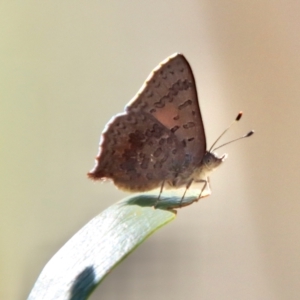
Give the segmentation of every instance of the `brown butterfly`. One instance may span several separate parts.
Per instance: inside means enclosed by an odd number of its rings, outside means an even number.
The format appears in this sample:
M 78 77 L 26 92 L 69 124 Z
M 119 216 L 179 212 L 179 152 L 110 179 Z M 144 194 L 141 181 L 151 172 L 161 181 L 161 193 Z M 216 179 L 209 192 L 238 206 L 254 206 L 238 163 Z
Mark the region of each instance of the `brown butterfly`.
M 133 192 L 142 192 L 161 187 L 160 194 L 164 187 L 177 188 L 184 186 L 187 190 L 193 182 L 204 182 L 200 196 L 205 187 L 210 192 L 208 181 L 208 175 L 226 159 L 226 153 L 219 158 L 212 150 L 206 151 L 206 138 L 198 100 L 196 86 L 192 70 L 186 58 L 181 54 L 174 54 L 161 63 L 150 75 L 138 93 L 128 104 L 125 108 L 125 112 L 117 115 L 110 120 L 103 131 L 100 142 L 100 147 L 95 166 L 88 174 L 91 179 L 98 180 L 111 179 L 118 188 Z M 242 117 L 241 112 L 236 119 L 237 121 Z M 253 131 L 242 137 L 250 136 Z M 226 129 L 220 137 L 227 131 Z

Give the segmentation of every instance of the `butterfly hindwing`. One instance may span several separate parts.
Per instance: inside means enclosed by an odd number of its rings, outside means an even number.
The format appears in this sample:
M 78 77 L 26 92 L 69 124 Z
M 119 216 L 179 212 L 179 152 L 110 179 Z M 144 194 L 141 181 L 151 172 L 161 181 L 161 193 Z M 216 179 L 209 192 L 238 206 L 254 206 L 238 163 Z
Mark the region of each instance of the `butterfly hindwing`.
M 131 112 L 117 115 L 107 126 L 105 131 L 103 132 L 100 144 L 100 150 L 96 160 L 96 165 L 92 171 L 88 174 L 91 179 L 112 179 L 119 188 L 132 191 L 147 191 L 161 186 L 164 181 L 172 181 L 181 171 L 185 158 L 184 149 L 174 134 L 150 115 L 142 112 Z

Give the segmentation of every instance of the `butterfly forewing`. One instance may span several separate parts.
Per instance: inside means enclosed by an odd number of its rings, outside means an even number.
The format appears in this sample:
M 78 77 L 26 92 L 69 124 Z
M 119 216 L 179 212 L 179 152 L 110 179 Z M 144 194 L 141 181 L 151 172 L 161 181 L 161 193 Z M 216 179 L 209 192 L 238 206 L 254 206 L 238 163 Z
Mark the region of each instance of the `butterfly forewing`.
M 195 81 L 190 65 L 182 54 L 175 54 L 166 60 L 161 64 L 152 72 L 143 86 L 137 95 L 126 107 L 126 111 L 144 111 L 155 117 L 158 121 L 175 134 L 179 141 L 185 149 L 185 153 L 190 156 L 190 161 L 194 166 L 200 163 L 206 151 L 206 139 L 201 115 L 199 107 Z

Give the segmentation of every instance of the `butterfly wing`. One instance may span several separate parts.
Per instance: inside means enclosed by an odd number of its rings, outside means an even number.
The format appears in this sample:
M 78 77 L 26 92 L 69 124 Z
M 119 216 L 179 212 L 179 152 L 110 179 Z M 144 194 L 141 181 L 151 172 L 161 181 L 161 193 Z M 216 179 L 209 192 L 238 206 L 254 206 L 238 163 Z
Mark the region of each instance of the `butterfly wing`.
M 199 166 L 206 150 L 206 142 L 203 124 L 199 107 L 195 82 L 191 68 L 184 56 L 180 54 L 175 54 L 166 60 L 153 71 L 134 99 L 126 106 L 124 114 L 117 115 L 107 126 L 102 135 L 100 143 L 100 148 L 95 167 L 88 175 L 93 179 L 112 179 L 119 188 L 132 191 L 147 191 L 161 186 L 164 181 L 173 186 L 185 185 L 190 181 L 190 177 L 195 168 Z
M 152 116 L 144 112 L 134 112 L 130 112 L 118 115 L 108 123 L 102 135 L 100 143 L 100 150 L 96 160 L 96 164 L 94 168 L 88 175 L 91 179 L 112 179 L 116 186 L 124 190 L 135 191 L 147 191 L 161 186 L 164 181 L 171 181 L 178 176 L 181 171 L 185 158 L 184 149 L 174 134 Z
M 185 153 L 189 156 L 190 167 L 199 165 L 206 151 L 206 139 L 200 110 L 198 100 L 196 86 L 192 70 L 188 62 L 182 54 L 175 54 L 164 61 L 151 73 L 145 83 L 137 94 L 126 107 L 126 112 L 138 112 L 143 111 L 149 113 L 174 134 L 185 149 Z

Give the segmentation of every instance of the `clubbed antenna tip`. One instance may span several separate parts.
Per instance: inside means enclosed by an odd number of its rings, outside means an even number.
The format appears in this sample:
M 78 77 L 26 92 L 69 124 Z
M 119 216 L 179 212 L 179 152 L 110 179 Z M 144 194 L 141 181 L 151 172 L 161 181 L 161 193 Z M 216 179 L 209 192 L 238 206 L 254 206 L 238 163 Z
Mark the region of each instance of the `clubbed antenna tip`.
M 253 135 L 254 134 L 254 130 L 252 130 L 246 134 L 245 137 L 249 137 Z
M 243 114 L 243 113 L 244 112 L 240 111 L 235 120 L 238 121 L 240 120 Z

